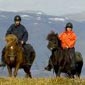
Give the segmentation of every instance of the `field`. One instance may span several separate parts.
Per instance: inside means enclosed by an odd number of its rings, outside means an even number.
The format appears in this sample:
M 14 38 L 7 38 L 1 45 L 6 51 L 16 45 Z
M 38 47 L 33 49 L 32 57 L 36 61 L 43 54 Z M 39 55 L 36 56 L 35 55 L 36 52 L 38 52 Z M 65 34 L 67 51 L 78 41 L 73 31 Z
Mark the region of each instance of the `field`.
M 83 79 L 75 79 L 61 78 L 35 78 L 31 79 L 21 78 L 0 78 L 0 85 L 85 85 L 85 80 Z

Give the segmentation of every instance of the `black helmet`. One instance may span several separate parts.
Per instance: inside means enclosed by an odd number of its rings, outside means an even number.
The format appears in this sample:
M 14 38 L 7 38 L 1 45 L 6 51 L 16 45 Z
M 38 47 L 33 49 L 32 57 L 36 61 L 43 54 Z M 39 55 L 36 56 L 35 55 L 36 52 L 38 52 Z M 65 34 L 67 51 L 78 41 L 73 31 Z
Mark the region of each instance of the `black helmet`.
M 14 21 L 21 21 L 21 17 L 18 15 L 17 14 L 14 18 Z
M 69 28 L 67 27 L 72 28 L 73 28 L 73 24 L 70 22 L 68 23 L 67 23 L 65 28 Z

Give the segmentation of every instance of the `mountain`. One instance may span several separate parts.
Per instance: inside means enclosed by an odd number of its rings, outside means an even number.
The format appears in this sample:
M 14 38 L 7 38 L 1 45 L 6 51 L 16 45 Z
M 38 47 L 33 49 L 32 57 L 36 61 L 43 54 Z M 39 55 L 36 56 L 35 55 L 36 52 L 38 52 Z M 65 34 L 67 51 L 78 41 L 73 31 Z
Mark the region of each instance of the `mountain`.
M 84 33 L 85 35 L 85 30 L 84 25 L 85 27 L 85 21 L 80 22 L 78 21 L 73 20 L 75 19 L 71 19 L 66 16 L 62 17 L 56 16 L 47 15 L 44 13 L 40 11 L 32 12 L 34 11 L 30 12 L 32 11 L 15 12 L 5 11 L 0 11 L 0 55 L 2 50 L 2 49 L 5 45 L 4 37 L 6 32 L 9 27 L 13 22 L 13 19 L 15 15 L 21 15 L 22 19 L 22 23 L 26 28 L 29 33 L 29 38 L 28 43 L 32 44 L 32 45 L 34 48 L 36 52 L 36 58 L 34 63 L 32 67 L 32 72 L 33 76 L 38 77 L 44 77 L 53 76 L 53 73 L 51 72 L 44 71 L 44 68 L 47 64 L 51 53 L 47 48 L 47 43 L 48 43 L 46 39 L 47 36 L 50 31 L 53 30 L 56 32 L 60 33 L 60 32 L 64 31 L 65 24 L 70 21 L 71 22 L 74 24 L 74 30 L 76 33 L 78 37 L 78 39 L 76 45 L 76 50 L 81 52 L 84 59 L 85 61 L 85 51 L 84 53 L 85 46 L 84 41 L 85 43 L 84 35 L 85 37 Z M 6 75 L 7 75 L 6 68 L 2 71 L 3 70 L 0 70 L 0 74 L 1 76 Z M 24 74 L 22 70 L 20 70 L 19 73 L 20 76 Z M 84 71 L 81 73 L 84 74 Z
M 70 19 L 81 22 L 84 21 L 85 21 L 85 12 L 80 12 L 82 13 L 78 13 L 72 14 L 64 15 L 64 17 L 68 17 Z

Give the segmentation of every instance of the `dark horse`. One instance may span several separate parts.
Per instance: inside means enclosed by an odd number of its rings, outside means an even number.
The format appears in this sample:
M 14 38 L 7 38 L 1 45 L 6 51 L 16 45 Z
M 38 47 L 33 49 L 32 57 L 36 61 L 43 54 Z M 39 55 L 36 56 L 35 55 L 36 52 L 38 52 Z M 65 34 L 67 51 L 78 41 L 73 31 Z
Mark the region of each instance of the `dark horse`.
M 83 64 L 83 60 L 82 56 L 80 52 L 76 52 L 75 55 L 75 70 L 72 70 L 71 65 L 71 60 L 69 56 L 68 55 L 68 49 L 63 50 L 61 46 L 61 42 L 58 37 L 58 34 L 53 33 L 49 33 L 51 34 L 48 34 L 47 38 L 48 42 L 48 46 L 47 44 L 48 49 L 50 49 L 52 53 L 50 60 L 52 66 L 55 72 L 56 76 L 60 76 L 61 72 L 67 73 L 69 77 L 75 78 L 74 77 L 75 74 L 77 77 L 80 77 L 81 72 Z
M 6 36 L 6 40 L 7 44 L 5 48 L 5 52 L 4 56 L 3 56 L 8 69 L 9 75 L 11 78 L 12 74 L 12 68 L 14 68 L 13 76 L 16 77 L 17 75 L 18 69 L 20 68 L 24 69 L 24 70 L 26 73 L 26 77 L 28 77 L 32 78 L 30 70 L 32 65 L 35 58 L 35 51 L 31 52 L 29 58 L 30 56 L 29 61 L 29 65 L 27 62 L 25 56 L 24 51 L 22 47 L 18 42 L 18 40 L 16 36 L 12 34 L 10 34 Z

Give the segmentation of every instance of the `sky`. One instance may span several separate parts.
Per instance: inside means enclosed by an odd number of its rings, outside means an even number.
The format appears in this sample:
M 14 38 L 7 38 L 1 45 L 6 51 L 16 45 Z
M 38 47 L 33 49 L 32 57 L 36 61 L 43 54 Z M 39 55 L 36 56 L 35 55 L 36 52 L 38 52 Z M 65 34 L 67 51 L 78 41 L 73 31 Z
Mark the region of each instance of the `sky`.
M 29 10 L 40 11 L 47 13 L 45 14 L 54 15 L 60 15 L 76 13 L 85 11 L 85 0 L 0 0 L 0 10 L 4 10 L 9 11 L 9 10 L 14 11 Z

